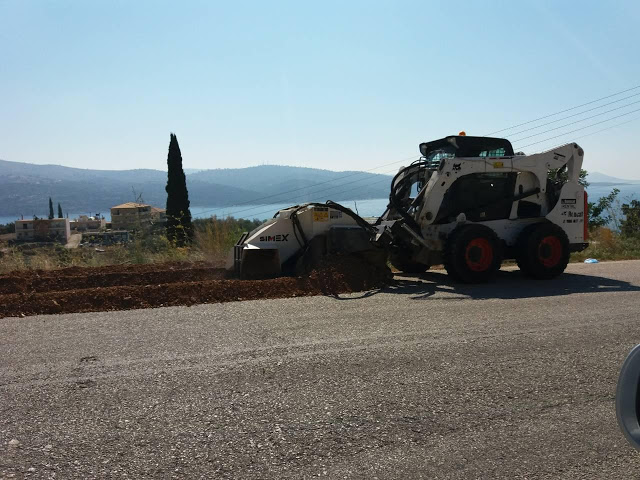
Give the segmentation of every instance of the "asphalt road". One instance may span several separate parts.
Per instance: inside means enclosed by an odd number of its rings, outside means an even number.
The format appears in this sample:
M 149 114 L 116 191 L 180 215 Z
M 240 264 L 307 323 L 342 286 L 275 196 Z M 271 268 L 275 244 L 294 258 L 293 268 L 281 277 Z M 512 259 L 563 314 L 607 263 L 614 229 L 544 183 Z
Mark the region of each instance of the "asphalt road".
M 526 281 L 517 271 L 504 271 L 494 285 L 458 287 L 447 282 L 446 274 L 434 272 L 417 279 L 400 278 L 397 285 L 384 291 L 335 298 L 313 297 L 132 311 L 0 319 L 0 477 L 46 478 L 300 478 L 318 476 L 330 478 L 579 478 L 616 479 L 640 477 L 640 456 L 625 441 L 615 422 L 614 394 L 618 371 L 627 352 L 640 340 L 640 260 L 592 265 L 573 264 L 561 278 L 547 282 Z

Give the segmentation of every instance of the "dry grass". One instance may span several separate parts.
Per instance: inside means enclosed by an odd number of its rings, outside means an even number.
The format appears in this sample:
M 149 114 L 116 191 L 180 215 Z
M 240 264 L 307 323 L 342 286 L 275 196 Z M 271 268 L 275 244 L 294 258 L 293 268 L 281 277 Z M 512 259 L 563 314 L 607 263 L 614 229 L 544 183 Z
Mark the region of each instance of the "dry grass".
M 626 237 L 619 234 L 606 227 L 600 227 L 591 231 L 589 241 L 590 245 L 585 251 L 573 253 L 571 257 L 571 261 L 583 261 L 588 258 L 594 258 L 598 260 L 617 260 L 636 259 L 640 258 L 640 237 Z
M 134 235 L 132 241 L 126 245 L 118 245 L 98 248 L 90 247 L 67 249 L 60 245 L 24 249 L 0 245 L 0 274 L 16 270 L 35 269 L 49 270 L 72 266 L 83 266 L 90 267 L 110 265 L 174 262 L 186 262 L 205 261 L 216 264 L 222 265 L 228 253 L 244 231 L 252 230 L 261 222 L 230 218 L 222 219 L 213 218 L 204 220 L 196 220 L 194 241 L 190 247 L 177 247 L 169 241 L 163 231 L 142 233 Z
M 256 227 L 260 222 L 230 219 L 221 220 L 214 217 L 206 220 L 198 220 L 195 224 L 195 237 L 191 247 L 177 247 L 170 242 L 162 232 L 134 236 L 133 241 L 127 245 L 104 247 L 99 250 L 89 247 L 68 250 L 61 246 L 48 246 L 25 250 L 0 244 L 0 274 L 16 270 L 35 269 L 49 270 L 71 266 L 90 267 L 111 265 L 157 263 L 178 261 L 185 262 L 205 261 L 219 265 L 223 265 L 228 254 L 241 234 Z M 640 258 L 640 237 L 623 237 L 607 228 L 601 227 L 591 232 L 590 245 L 585 251 L 572 254 L 571 262 L 581 262 L 588 258 L 595 258 L 599 260 L 619 260 Z
M 214 217 L 213 221 L 206 223 L 202 229 L 196 229 L 195 233 L 194 244 L 195 248 L 201 254 L 203 259 L 212 262 L 224 262 L 227 255 L 237 241 L 242 232 L 237 225 L 232 219 L 219 220 Z

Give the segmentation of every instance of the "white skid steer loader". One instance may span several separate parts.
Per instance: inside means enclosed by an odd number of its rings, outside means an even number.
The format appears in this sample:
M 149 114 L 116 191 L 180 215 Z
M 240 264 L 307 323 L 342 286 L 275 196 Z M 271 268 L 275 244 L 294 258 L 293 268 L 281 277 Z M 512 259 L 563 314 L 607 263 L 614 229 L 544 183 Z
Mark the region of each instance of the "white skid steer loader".
M 466 283 L 486 282 L 494 277 L 504 259 L 515 259 L 524 274 L 539 279 L 552 279 L 565 271 L 571 251 L 580 251 L 587 247 L 587 195 L 579 180 L 584 152 L 577 144 L 572 143 L 535 155 L 514 154 L 511 144 L 507 139 L 458 135 L 420 144 L 421 159 L 401 169 L 392 180 L 388 207 L 380 218 L 367 221 L 342 205 L 329 201 L 325 204 L 309 203 L 280 210 L 272 219 L 239 239 L 228 265 L 242 278 L 263 278 L 309 270 L 325 254 L 347 254 L 364 255 L 372 262 L 386 263 L 387 259 L 399 270 L 409 273 L 425 272 L 431 265 L 443 264 L 451 278 Z

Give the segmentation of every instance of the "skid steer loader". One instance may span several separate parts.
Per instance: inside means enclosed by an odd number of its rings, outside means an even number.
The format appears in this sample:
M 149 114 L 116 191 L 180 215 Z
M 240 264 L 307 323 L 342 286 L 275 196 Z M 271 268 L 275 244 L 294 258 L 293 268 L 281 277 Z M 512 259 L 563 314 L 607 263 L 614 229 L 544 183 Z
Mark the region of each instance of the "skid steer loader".
M 587 247 L 587 195 L 579 180 L 584 151 L 574 142 L 534 155 L 515 154 L 509 140 L 500 138 L 474 137 L 460 134 L 420 144 L 421 158 L 398 172 L 392 180 L 388 207 L 380 218 L 365 220 L 349 209 L 334 202 L 302 204 L 281 210 L 271 219 L 250 233 L 244 234 L 235 247 L 229 266 L 242 278 L 263 278 L 308 270 L 325 254 L 362 254 L 372 262 L 386 263 L 387 258 L 397 270 L 409 273 L 425 272 L 431 265 L 443 264 L 451 278 L 466 283 L 486 282 L 494 277 L 504 259 L 515 259 L 523 273 L 537 279 L 552 279 L 565 271 L 571 251 L 580 251 Z

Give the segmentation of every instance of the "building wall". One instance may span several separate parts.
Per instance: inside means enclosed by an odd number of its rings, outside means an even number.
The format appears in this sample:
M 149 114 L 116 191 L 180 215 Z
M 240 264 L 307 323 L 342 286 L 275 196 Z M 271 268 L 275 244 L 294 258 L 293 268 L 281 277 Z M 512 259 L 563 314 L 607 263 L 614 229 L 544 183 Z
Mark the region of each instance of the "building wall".
M 145 227 L 151 225 L 151 206 L 145 206 L 122 208 L 111 208 L 111 225 L 114 230 L 128 230 Z
M 98 231 L 102 229 L 106 228 L 106 219 L 102 218 L 98 219 L 94 218 L 90 218 L 86 216 L 81 216 L 76 220 L 70 221 L 70 226 L 71 230 L 84 231 Z
M 70 223 L 68 219 L 55 218 L 55 219 L 21 220 L 15 221 L 16 231 L 16 240 L 21 241 L 59 241 L 65 243 L 70 239 Z
M 151 210 L 151 218 L 154 223 L 167 223 L 166 210 L 156 208 Z

